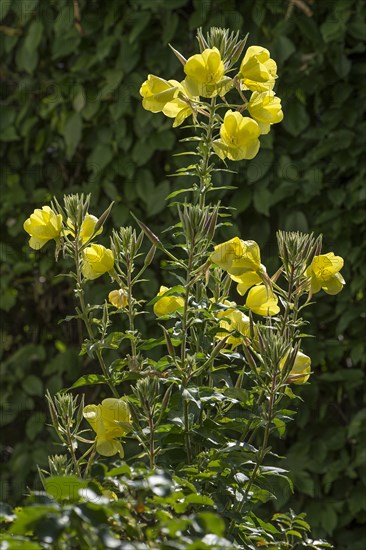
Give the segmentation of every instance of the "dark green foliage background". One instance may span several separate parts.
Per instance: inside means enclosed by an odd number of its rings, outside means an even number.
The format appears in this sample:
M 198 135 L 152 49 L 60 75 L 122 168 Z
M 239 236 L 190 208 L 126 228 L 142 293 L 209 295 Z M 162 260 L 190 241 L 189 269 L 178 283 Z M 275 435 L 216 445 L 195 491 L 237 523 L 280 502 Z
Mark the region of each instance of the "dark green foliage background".
M 364 344 L 365 306 L 362 284 L 365 278 L 364 238 L 365 234 L 365 143 L 366 67 L 364 63 L 366 29 L 364 0 L 327 0 L 290 3 L 285 0 L 144 0 L 80 1 L 81 29 L 74 23 L 74 3 L 70 0 L 3 0 L 0 4 L 1 104 L 0 135 L 2 163 L 1 208 L 4 230 L 1 239 L 1 271 L 2 347 L 1 384 L 2 476 L 0 501 L 19 502 L 26 484 L 34 484 L 35 464 L 45 465 L 51 442 L 43 395 L 71 385 L 80 373 L 93 372 L 94 365 L 82 364 L 77 352 L 82 339 L 75 325 L 57 322 L 73 311 L 73 296 L 67 279 L 54 277 L 68 266 L 55 264 L 51 245 L 36 254 L 27 247 L 22 225 L 33 209 L 49 202 L 52 196 L 75 192 L 92 193 L 93 214 L 101 214 L 112 199 L 116 202 L 111 219 L 116 226 L 131 223 L 130 209 L 159 234 L 174 218 L 174 210 L 165 210 L 165 197 L 185 181 L 167 177 L 178 166 L 171 154 L 183 148 L 178 142 L 186 130 L 171 130 L 171 120 L 142 110 L 138 89 L 149 72 L 167 78 L 183 79 L 182 68 L 168 47 L 169 41 L 187 57 L 197 50 L 194 38 L 196 27 L 224 26 L 250 34 L 248 43 L 267 46 L 279 67 L 277 91 L 283 102 L 284 122 L 273 129 L 254 160 L 234 167 L 239 173 L 222 181 L 227 185 L 237 185 L 236 191 L 222 195 L 225 204 L 234 206 L 234 225 L 221 233 L 222 240 L 237 234 L 261 244 L 263 260 L 269 268 L 276 268 L 275 229 L 323 232 L 325 253 L 331 250 L 345 258 L 344 275 L 348 284 L 337 298 L 319 294 L 309 316 L 309 332 L 317 338 L 305 341 L 305 351 L 312 356 L 314 372 L 310 385 L 298 390 L 304 400 L 285 440 L 275 443 L 279 453 L 287 456 L 286 463 L 295 482 L 296 495 L 281 494 L 277 506 L 306 511 L 315 533 L 334 541 L 339 548 L 363 549 L 366 514 L 366 424 Z M 151 298 L 163 279 L 157 258 L 145 296 Z M 111 286 L 106 279 L 94 283 L 92 300 L 101 301 Z

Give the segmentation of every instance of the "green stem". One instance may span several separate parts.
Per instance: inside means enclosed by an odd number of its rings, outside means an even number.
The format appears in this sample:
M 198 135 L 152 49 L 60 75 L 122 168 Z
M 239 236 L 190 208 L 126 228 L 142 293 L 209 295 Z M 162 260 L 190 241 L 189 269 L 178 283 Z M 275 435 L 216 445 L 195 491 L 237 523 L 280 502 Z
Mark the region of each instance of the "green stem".
M 184 419 L 185 437 L 187 460 L 188 464 L 191 464 L 192 454 L 189 430 L 189 401 L 185 399 L 184 402 Z
M 129 321 L 129 329 L 131 333 L 131 347 L 132 359 L 135 360 L 137 353 L 137 349 L 135 337 L 135 330 L 134 321 L 135 313 L 133 305 L 132 286 L 132 276 L 131 263 L 132 262 L 128 261 L 127 268 L 127 281 L 128 303 L 128 311 L 127 313 Z
M 211 183 L 208 172 L 209 162 L 211 154 L 212 140 L 213 126 L 215 111 L 216 103 L 216 99 L 215 97 L 211 99 L 211 104 L 209 110 L 209 119 L 207 125 L 206 135 L 204 136 L 205 146 L 202 156 L 202 163 L 201 167 L 199 171 L 200 185 L 199 196 L 199 205 L 204 208 L 205 204 L 205 195 L 210 183 Z
M 84 291 L 82 285 L 81 272 L 80 267 L 79 248 L 77 244 L 75 247 L 75 260 L 77 283 L 77 294 L 79 299 L 82 317 L 90 340 L 94 343 L 96 340 L 91 326 L 89 321 L 87 308 L 85 302 L 84 295 Z M 103 374 L 113 394 L 117 399 L 120 397 L 112 381 L 102 355 L 101 350 L 97 349 L 96 354 Z M 78 238 L 76 237 L 76 243 Z
M 271 425 L 273 416 L 273 412 L 274 400 L 276 392 L 277 377 L 277 373 L 278 372 L 274 371 L 270 392 L 269 402 L 268 406 L 267 415 L 267 419 L 264 432 L 262 444 L 258 452 L 255 466 L 244 493 L 242 500 L 237 508 L 237 511 L 240 515 L 247 500 L 247 497 L 252 486 L 256 478 L 261 465 L 265 456 L 269 438 Z M 233 519 L 228 530 L 232 532 L 235 525 L 235 520 Z
M 155 468 L 155 452 L 154 431 L 154 422 L 152 414 L 150 410 L 149 415 L 149 450 L 150 464 L 150 468 L 153 469 Z
M 69 427 L 69 425 L 67 425 L 66 435 L 67 437 L 67 443 L 71 457 L 72 461 L 74 465 L 76 474 L 81 477 L 81 474 L 79 464 L 76 457 L 73 444 L 72 437 Z

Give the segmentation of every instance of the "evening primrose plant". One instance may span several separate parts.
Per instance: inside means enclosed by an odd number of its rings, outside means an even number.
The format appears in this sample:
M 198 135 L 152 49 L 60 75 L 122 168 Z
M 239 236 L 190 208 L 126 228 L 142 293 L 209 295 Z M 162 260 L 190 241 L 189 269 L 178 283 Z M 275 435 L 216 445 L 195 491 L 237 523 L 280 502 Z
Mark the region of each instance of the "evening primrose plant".
M 313 541 L 303 514 L 279 514 L 265 522 L 262 506 L 284 490 L 293 490 L 288 472 L 276 466 L 278 458 L 271 451 L 271 438 L 284 436 L 296 402 L 295 386 L 308 383 L 311 373 L 311 357 L 302 350 L 306 323 L 302 311 L 311 305 L 312 296 L 322 290 L 335 295 L 346 284 L 340 273 L 344 261 L 332 252 L 321 254 L 322 239 L 311 234 L 277 231 L 279 261 L 275 273 L 268 273 L 254 235 L 236 236 L 222 243 L 216 232 L 228 214 L 223 205 L 209 202 L 209 193 L 216 188 L 215 173 L 229 169 L 227 163 L 253 159 L 260 149 L 261 136 L 282 120 L 281 102 L 274 92 L 278 69 L 268 50 L 259 45 L 246 48 L 246 40 L 227 30 L 214 28 L 205 36 L 198 31 L 199 52 L 189 58 L 172 48 L 182 67 L 182 81 L 169 80 L 169 75 L 148 75 L 140 89 L 144 109 L 172 119 L 174 128 L 185 122 L 192 135 L 184 141 L 194 144 L 193 161 L 175 174 L 192 178 L 190 189 L 177 189 L 168 199 L 184 194 L 191 199 L 176 203 L 176 224 L 169 229 L 172 239 L 167 245 L 134 215 L 139 231 L 130 226 L 113 229 L 108 247 L 99 243 L 101 233 L 106 238 L 105 225 L 113 204 L 99 218 L 90 211 L 90 196 L 71 195 L 35 211 L 24 224 L 32 248 L 40 248 L 52 240 L 71 265 L 68 275 L 74 286 L 77 313 L 66 320 L 84 325 L 85 333 L 81 354 L 88 356 L 94 372 L 82 376 L 68 390 L 55 396 L 47 395 L 51 419 L 64 453 L 50 457 L 49 471 L 40 472 L 45 491 L 52 493 L 53 484 L 61 488 L 61 503 L 68 499 L 64 489 L 71 477 L 78 487 L 94 491 L 96 505 L 111 539 L 109 549 L 123 541 L 132 548 L 310 548 L 331 547 L 323 541 Z M 140 288 L 158 249 L 170 273 L 170 287 L 162 270 L 160 291 L 147 302 L 142 300 Z M 102 277 L 111 284 L 103 304 L 90 303 L 94 281 Z M 73 539 L 72 529 L 66 521 L 54 537 L 58 545 Z M 156 326 L 155 334 L 143 334 L 140 316 L 148 316 Z M 85 495 L 80 491 L 74 501 L 85 508 Z

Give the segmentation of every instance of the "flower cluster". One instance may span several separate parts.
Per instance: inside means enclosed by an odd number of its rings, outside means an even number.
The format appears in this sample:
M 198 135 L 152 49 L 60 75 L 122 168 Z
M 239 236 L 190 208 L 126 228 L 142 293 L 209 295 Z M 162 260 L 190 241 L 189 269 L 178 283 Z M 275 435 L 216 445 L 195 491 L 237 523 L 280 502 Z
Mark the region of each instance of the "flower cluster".
M 85 279 L 93 280 L 112 270 L 114 265 L 114 256 L 112 251 L 100 244 L 90 243 L 91 240 L 102 232 L 103 228 L 100 227 L 96 230 L 98 218 L 90 214 L 86 213 L 78 231 L 76 231 L 74 222 L 68 217 L 63 224 L 63 214 L 56 212 L 48 206 L 43 206 L 42 209 L 36 209 L 24 223 L 23 228 L 30 235 L 29 246 L 36 250 L 40 250 L 49 240 L 55 240 L 58 245 L 62 240 L 67 242 L 71 240 L 79 242 L 82 252 L 82 259 L 81 272 Z
M 217 97 L 224 100 L 216 106 L 225 108 L 228 102 L 222 98 L 231 91 L 236 91 L 240 99 L 235 108 L 227 109 L 223 117 L 216 109 L 217 132 L 212 142 L 213 151 L 221 158 L 235 161 L 254 158 L 260 149 L 259 135 L 268 133 L 272 124 L 280 123 L 283 118 L 280 98 L 276 96 L 273 90 L 277 74 L 277 67 L 268 50 L 258 46 L 252 46 L 247 49 L 236 75 L 232 77 L 227 74 L 232 72 L 230 60 L 225 60 L 216 46 L 204 50 L 186 60 L 179 52 L 175 52 L 184 66 L 185 79 L 180 82 L 173 80 L 167 80 L 150 74 L 140 89 L 143 107 L 154 113 L 163 112 L 167 117 L 174 118 L 173 127 L 179 126 L 190 115 L 195 123 L 199 115 L 209 116 L 209 106 L 206 99 L 216 102 Z M 249 98 L 244 97 L 246 90 L 252 92 Z M 251 116 L 243 116 L 244 109 Z M 234 104 L 234 99 L 230 98 L 230 106 Z
M 246 301 L 246 305 L 250 310 L 259 315 L 266 316 L 276 315 L 280 310 L 277 304 L 278 300 L 277 296 L 273 293 L 268 283 L 268 279 L 265 266 L 261 264 L 260 250 L 258 244 L 253 240 L 243 241 L 238 236 L 214 247 L 214 252 L 210 255 L 211 262 L 226 271 L 234 282 L 238 283 L 237 290 L 240 295 L 244 295 L 250 289 Z

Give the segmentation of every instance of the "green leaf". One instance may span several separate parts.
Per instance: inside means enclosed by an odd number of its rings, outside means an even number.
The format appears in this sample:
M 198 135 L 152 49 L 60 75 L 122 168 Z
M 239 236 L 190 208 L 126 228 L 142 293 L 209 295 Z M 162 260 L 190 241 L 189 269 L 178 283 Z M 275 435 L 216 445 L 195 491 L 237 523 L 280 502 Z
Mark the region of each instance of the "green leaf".
M 310 119 L 303 104 L 297 99 L 293 99 L 289 105 L 284 107 L 285 116 L 282 124 L 289 134 L 295 137 L 299 136 L 308 126 L 310 122 Z
M 52 476 L 45 479 L 45 486 L 46 492 L 58 501 L 69 500 L 74 501 L 78 501 L 80 497 L 79 491 L 87 487 L 87 482 L 78 478 L 75 476 Z
M 94 173 L 98 173 L 102 171 L 109 163 L 113 157 L 113 152 L 111 147 L 107 144 L 99 143 L 94 148 L 88 158 L 87 163 L 88 169 Z
M 84 386 L 89 385 L 105 384 L 107 383 L 105 377 L 102 375 L 92 374 L 88 374 L 90 375 L 85 375 L 78 378 L 78 380 L 74 382 L 74 384 L 67 389 L 61 391 L 63 392 L 67 392 L 73 389 Z
M 17 54 L 17 65 L 20 70 L 23 70 L 30 74 L 32 74 L 38 63 L 38 49 L 43 33 L 43 23 L 38 17 L 31 22 L 26 37 L 22 45 Z
M 17 512 L 17 517 L 10 529 L 9 533 L 13 535 L 23 535 L 34 529 L 35 525 L 51 512 L 58 510 L 53 506 L 34 506 L 30 507 L 25 507 Z M 28 548 L 25 545 L 24 548 Z M 19 549 L 19 545 L 17 548 Z
M 44 413 L 38 412 L 31 416 L 27 421 L 26 426 L 26 434 L 28 438 L 32 441 L 42 431 L 46 424 L 46 417 Z
M 66 147 L 66 155 L 68 159 L 71 159 L 74 155 L 76 148 L 80 141 L 82 133 L 82 120 L 80 114 L 77 112 L 72 114 L 68 119 L 64 127 L 63 134 L 65 139 Z
M 42 382 L 40 378 L 34 375 L 29 375 L 24 378 L 24 379 L 22 383 L 22 387 L 27 394 L 34 396 L 42 396 L 43 392 L 43 386 Z

